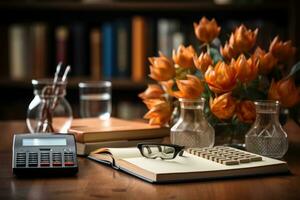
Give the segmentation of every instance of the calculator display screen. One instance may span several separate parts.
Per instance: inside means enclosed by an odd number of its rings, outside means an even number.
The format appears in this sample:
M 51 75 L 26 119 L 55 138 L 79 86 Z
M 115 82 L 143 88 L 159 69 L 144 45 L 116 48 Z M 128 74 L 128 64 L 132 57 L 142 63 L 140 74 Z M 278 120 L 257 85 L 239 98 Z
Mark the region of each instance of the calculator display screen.
M 22 145 L 25 146 L 66 146 L 67 144 L 67 142 L 65 138 L 25 138 L 27 139 L 22 139 Z

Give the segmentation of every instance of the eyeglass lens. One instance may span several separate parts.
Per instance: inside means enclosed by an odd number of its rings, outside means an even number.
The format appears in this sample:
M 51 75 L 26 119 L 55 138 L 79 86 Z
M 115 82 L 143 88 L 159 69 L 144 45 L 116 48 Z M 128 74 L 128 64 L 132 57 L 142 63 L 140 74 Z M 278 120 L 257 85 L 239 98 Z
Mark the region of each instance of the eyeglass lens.
M 166 146 L 150 145 L 143 145 L 141 149 L 144 156 L 150 158 L 155 158 L 159 157 L 165 159 L 170 159 L 174 157 L 175 152 L 175 148 L 173 147 Z

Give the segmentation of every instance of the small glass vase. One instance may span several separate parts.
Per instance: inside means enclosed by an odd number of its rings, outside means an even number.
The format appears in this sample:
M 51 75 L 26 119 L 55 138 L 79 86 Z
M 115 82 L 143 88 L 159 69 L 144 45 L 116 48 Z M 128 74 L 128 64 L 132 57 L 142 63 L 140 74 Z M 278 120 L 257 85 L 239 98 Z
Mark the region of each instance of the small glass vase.
M 249 131 L 247 133 L 245 137 L 246 149 L 251 152 L 265 156 L 269 157 L 278 158 L 282 158 L 288 150 L 288 140 L 286 132 L 283 129 L 279 121 L 279 115 L 280 105 L 278 101 L 255 101 L 256 111 L 256 120 Z
M 203 112 L 205 101 L 204 99 L 179 99 L 180 105 L 180 116 L 177 122 L 172 126 L 171 131 L 170 137 L 171 143 L 183 146 L 187 148 L 196 147 L 211 147 L 214 145 L 215 133 L 213 128 L 208 122 L 205 117 Z
M 58 82 L 54 90 L 53 87 L 53 80 L 47 79 L 41 80 L 32 80 L 34 91 L 34 97 L 28 107 L 26 123 L 28 128 L 31 133 L 47 133 L 52 132 L 63 133 L 67 133 L 73 119 L 71 106 L 65 98 L 66 92 L 66 83 Z

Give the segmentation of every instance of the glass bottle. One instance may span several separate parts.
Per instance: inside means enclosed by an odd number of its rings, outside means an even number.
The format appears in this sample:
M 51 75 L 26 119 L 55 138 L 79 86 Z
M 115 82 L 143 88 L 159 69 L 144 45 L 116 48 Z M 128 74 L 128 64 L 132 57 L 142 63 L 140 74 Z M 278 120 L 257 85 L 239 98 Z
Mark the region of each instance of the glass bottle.
M 32 80 L 34 91 L 34 97 L 28 107 L 26 123 L 29 130 L 32 133 L 54 132 L 61 133 L 67 133 L 68 129 L 70 128 L 73 117 L 72 116 L 72 110 L 70 105 L 65 98 L 66 92 L 66 83 L 60 82 L 59 81 L 55 87 L 53 85 L 53 80 L 47 79 L 41 80 Z
M 288 139 L 286 133 L 279 122 L 279 113 L 280 105 L 278 101 L 255 101 L 256 111 L 256 120 L 249 131 L 247 133 L 245 137 L 246 149 L 251 152 L 265 156 L 269 157 L 278 158 L 282 158 L 288 149 Z
M 195 147 L 211 147 L 214 145 L 215 133 L 213 127 L 209 124 L 204 115 L 203 108 L 204 110 L 205 99 L 179 99 L 180 105 L 180 116 L 177 122 L 172 126 L 171 131 L 170 139 L 172 144 L 175 144 L 185 146 L 186 148 Z

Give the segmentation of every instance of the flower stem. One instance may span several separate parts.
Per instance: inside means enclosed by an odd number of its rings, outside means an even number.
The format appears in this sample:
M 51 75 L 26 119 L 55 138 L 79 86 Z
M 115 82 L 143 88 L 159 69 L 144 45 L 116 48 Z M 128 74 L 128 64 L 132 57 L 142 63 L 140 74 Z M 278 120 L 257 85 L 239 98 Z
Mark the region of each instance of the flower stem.
M 210 53 L 210 47 L 209 43 L 206 44 L 207 50 L 207 52 L 209 56 L 211 56 Z

